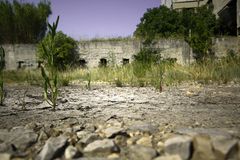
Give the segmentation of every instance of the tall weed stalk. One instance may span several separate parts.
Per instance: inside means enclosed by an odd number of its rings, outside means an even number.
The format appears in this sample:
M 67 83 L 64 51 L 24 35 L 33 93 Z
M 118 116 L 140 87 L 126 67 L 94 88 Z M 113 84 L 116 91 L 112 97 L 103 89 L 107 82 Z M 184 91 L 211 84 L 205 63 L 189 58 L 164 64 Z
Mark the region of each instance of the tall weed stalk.
M 57 27 L 58 26 L 59 16 L 58 17 L 55 24 L 54 22 L 53 25 L 48 24 L 50 39 L 49 44 L 45 45 L 42 42 L 42 45 L 44 57 L 47 57 L 46 61 L 44 63 L 46 64 L 41 65 L 41 73 L 44 80 L 44 97 L 47 103 L 52 106 L 54 111 L 55 111 L 57 103 L 59 78 L 58 80 L 59 75 L 56 63 L 56 59 L 55 54 L 56 56 L 57 49 L 55 45 L 55 39 Z

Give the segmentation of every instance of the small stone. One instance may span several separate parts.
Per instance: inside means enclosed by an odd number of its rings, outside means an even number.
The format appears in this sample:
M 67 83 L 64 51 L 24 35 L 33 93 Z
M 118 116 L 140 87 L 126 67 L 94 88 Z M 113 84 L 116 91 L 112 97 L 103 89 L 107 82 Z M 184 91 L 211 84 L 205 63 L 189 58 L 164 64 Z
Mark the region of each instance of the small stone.
M 178 155 L 168 155 L 166 156 L 161 156 L 154 159 L 155 160 L 182 160 L 180 156 Z
M 87 135 L 88 134 L 90 133 L 86 131 L 80 131 L 76 133 L 78 138 L 81 139 Z
M 160 141 L 157 143 L 157 150 L 160 154 L 161 153 L 164 151 L 164 143 Z
M 104 133 L 105 137 L 110 138 L 112 138 L 119 134 L 123 134 L 125 132 L 123 128 L 119 127 L 113 127 L 115 126 L 111 127 L 110 127 L 102 131 Z
M 237 159 L 238 141 L 233 139 L 231 139 L 224 137 L 215 137 L 217 138 L 212 138 L 212 142 L 214 150 L 215 155 L 217 159 L 218 160 L 233 159 Z
M 111 154 L 106 158 L 111 159 L 118 159 L 120 157 L 119 154 L 115 153 Z
M 88 134 L 79 141 L 80 142 L 86 144 L 92 143 L 94 141 L 99 139 L 99 138 L 98 134 L 94 133 L 89 133 L 91 134 Z
M 152 147 L 152 136 L 145 136 L 147 137 L 143 137 L 138 140 L 137 140 L 136 144 L 148 147 Z
M 11 160 L 11 155 L 7 153 L 0 153 L 0 160 Z
M 115 144 L 119 146 L 126 146 L 127 144 L 127 137 L 126 136 L 118 135 L 114 138 L 114 140 Z
M 116 151 L 116 146 L 112 140 L 108 139 L 105 139 L 101 140 L 97 140 L 87 145 L 85 149 L 84 147 L 84 152 L 105 152 L 110 153 Z
M 193 155 L 192 160 L 216 160 L 215 156 L 214 155 L 210 140 L 209 136 L 195 136 L 193 140 L 194 151 Z
M 48 138 L 47 134 L 43 131 L 41 131 L 38 138 L 39 139 L 37 140 L 42 142 L 47 140 Z
M 67 138 L 63 136 L 58 136 L 60 137 L 52 137 L 48 139 L 43 148 L 37 157 L 37 160 L 51 160 L 55 158 L 60 157 L 67 144 Z
M 132 133 L 132 131 L 134 132 L 139 131 L 144 133 L 148 133 L 151 134 L 158 130 L 157 126 L 155 126 L 149 123 L 141 123 L 139 124 L 135 124 L 129 127 L 129 129 Z
M 130 146 L 129 150 L 130 150 L 129 154 L 130 158 L 128 159 L 135 160 L 151 160 L 158 155 L 157 154 L 157 153 L 153 148 L 136 145 L 133 145 L 135 146 Z
M 165 152 L 171 155 L 178 155 L 184 160 L 188 160 L 191 156 L 192 152 L 191 154 L 192 138 L 185 136 L 178 136 L 176 137 L 171 138 L 167 140 L 166 140 L 164 144 L 165 148 Z
M 64 155 L 66 159 L 71 159 L 80 157 L 81 155 L 77 148 L 71 145 L 67 147 L 65 151 Z
M 127 145 L 131 145 L 136 144 L 136 143 L 139 138 L 137 137 L 132 137 L 127 140 Z

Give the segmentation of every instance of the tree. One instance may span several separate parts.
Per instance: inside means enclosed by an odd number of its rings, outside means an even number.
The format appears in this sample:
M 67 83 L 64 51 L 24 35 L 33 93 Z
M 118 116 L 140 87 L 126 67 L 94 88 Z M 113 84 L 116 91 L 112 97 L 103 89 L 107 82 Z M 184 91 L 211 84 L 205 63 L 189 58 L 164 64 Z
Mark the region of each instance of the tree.
M 52 38 L 51 33 L 47 34 L 47 36 L 39 43 L 38 48 L 38 57 L 40 61 L 45 61 L 43 60 L 47 59 L 46 54 L 44 54 L 44 50 L 42 44 L 43 44 L 47 47 L 45 48 L 50 48 L 49 44 L 53 43 L 55 47 L 56 48 L 56 52 L 53 53 L 54 58 L 55 60 L 54 64 L 58 70 L 65 70 L 68 66 L 72 67 L 71 66 L 75 65 L 78 59 L 78 55 L 77 48 L 78 48 L 77 43 L 74 39 L 66 35 L 63 32 L 59 31 L 61 32 L 57 32 L 55 36 L 54 40 L 52 43 Z
M 183 27 L 181 23 L 181 18 L 179 13 L 174 10 L 171 10 L 165 6 L 161 6 L 158 8 L 148 9 L 141 19 L 141 23 L 137 25 L 137 28 L 134 34 L 135 37 L 147 39 L 153 39 L 161 37 L 167 38 L 169 37 L 178 36 L 182 35 L 183 31 Z
M 3 43 L 35 43 L 42 39 L 45 35 L 47 28 L 47 19 L 51 12 L 50 2 L 46 1 L 42 1 L 37 5 L 32 4 L 28 3 L 20 3 L 16 0 L 15 0 L 11 3 L 6 0 L 2 0 L 4 1 L 0 1 L 0 41 Z

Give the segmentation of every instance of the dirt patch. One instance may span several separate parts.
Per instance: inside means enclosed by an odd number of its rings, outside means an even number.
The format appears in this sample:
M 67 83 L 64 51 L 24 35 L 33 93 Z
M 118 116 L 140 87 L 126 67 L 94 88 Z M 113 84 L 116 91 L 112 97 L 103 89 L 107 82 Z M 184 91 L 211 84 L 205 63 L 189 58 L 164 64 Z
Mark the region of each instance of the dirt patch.
M 27 92 L 26 96 L 23 94 L 27 88 L 16 86 L 7 86 L 7 96 L 5 102 L 5 106 L 0 106 L 0 128 L 10 128 L 16 126 L 25 125 L 31 122 L 43 124 L 52 124 L 56 125 L 69 124 L 84 124 L 88 123 L 95 124 L 104 123 L 112 119 L 123 122 L 124 124 L 129 125 L 139 121 L 143 122 L 147 122 L 158 125 L 163 125 L 167 124 L 173 129 L 187 127 L 218 128 L 231 128 L 240 129 L 240 84 L 218 85 L 192 85 L 186 84 L 181 86 L 166 88 L 161 94 L 153 88 L 122 87 L 120 88 L 108 85 L 100 86 L 96 86 L 89 90 L 84 89 L 80 86 L 74 85 L 62 88 L 58 102 L 57 111 L 53 112 L 48 104 L 43 101 L 42 92 L 42 88 L 38 87 L 30 87 Z M 24 100 L 26 107 L 26 111 L 21 110 L 21 105 Z

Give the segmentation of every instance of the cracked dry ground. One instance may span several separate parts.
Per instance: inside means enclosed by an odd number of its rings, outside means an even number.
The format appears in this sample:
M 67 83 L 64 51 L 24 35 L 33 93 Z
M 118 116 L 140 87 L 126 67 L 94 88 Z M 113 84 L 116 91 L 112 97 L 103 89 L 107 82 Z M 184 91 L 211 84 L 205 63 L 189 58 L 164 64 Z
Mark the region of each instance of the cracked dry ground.
M 0 128 L 10 128 L 16 126 L 23 126 L 31 122 L 43 124 L 51 124 L 59 126 L 63 125 L 88 124 L 99 124 L 104 123 L 112 119 L 122 122 L 127 126 L 139 122 L 146 122 L 158 125 L 163 125 L 168 124 L 172 129 L 189 127 L 216 128 L 228 128 L 240 130 L 240 84 L 215 85 L 184 84 L 179 86 L 166 88 L 161 94 L 153 88 L 148 87 L 144 88 L 130 87 L 114 87 L 109 85 L 93 86 L 91 90 L 87 90 L 78 85 L 74 85 L 61 88 L 60 95 L 58 102 L 57 111 L 53 112 L 47 103 L 43 102 L 42 93 L 42 88 L 36 87 L 29 87 L 25 97 L 24 94 L 26 88 L 19 86 L 7 86 L 7 96 L 5 100 L 5 106 L 0 106 Z M 21 103 L 25 101 L 27 110 L 21 110 Z

